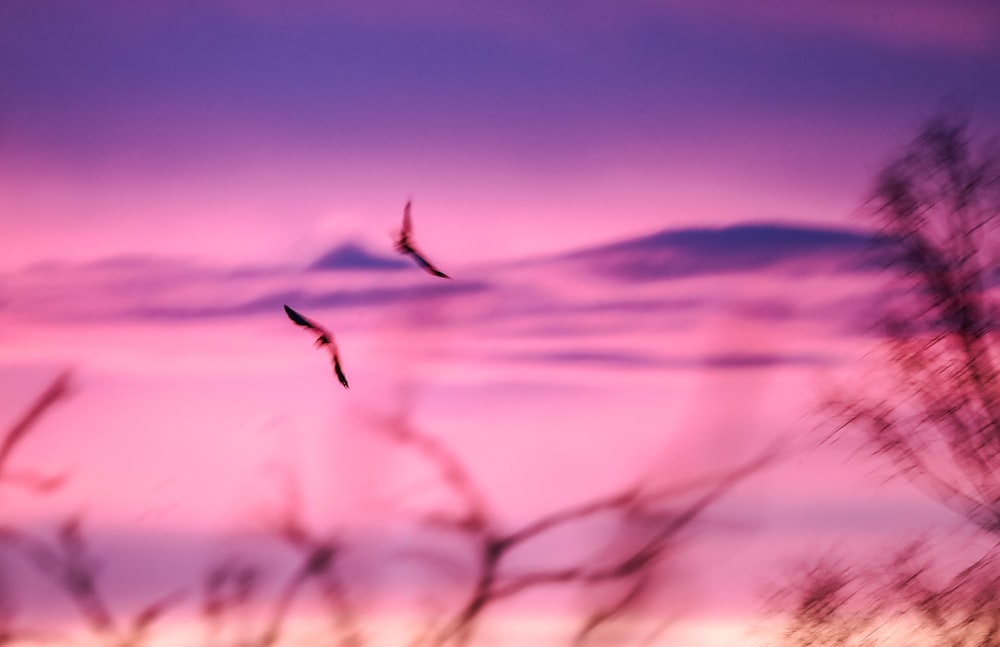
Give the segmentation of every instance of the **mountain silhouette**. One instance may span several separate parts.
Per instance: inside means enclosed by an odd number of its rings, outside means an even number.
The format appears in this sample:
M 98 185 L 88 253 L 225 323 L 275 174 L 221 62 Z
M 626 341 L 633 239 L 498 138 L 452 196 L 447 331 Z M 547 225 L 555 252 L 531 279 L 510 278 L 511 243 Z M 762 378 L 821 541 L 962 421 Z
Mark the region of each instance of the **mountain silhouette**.
M 408 267 L 408 263 L 401 259 L 376 254 L 369 251 L 357 243 L 345 243 L 329 250 L 310 264 L 307 269 L 316 271 L 372 270 L 376 271 L 397 270 Z

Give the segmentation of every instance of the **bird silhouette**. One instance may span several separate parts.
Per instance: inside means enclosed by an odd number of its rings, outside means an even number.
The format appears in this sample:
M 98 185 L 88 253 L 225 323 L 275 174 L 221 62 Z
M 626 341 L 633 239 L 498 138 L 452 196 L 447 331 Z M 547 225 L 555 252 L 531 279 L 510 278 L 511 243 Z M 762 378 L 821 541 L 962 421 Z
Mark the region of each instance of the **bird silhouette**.
M 337 349 L 333 336 L 328 330 L 297 312 L 286 304 L 284 310 L 291 321 L 300 326 L 306 329 L 317 333 L 316 344 L 317 348 L 327 346 L 330 353 L 334 371 L 341 384 L 346 388 L 350 387 L 341 366 Z
M 402 227 L 398 235 L 395 245 L 396 249 L 399 253 L 404 255 L 408 254 L 412 256 L 418 264 L 429 273 L 435 276 L 446 278 L 451 278 L 438 269 L 425 258 L 417 249 L 412 241 L 411 201 L 407 201 L 404 210 Z

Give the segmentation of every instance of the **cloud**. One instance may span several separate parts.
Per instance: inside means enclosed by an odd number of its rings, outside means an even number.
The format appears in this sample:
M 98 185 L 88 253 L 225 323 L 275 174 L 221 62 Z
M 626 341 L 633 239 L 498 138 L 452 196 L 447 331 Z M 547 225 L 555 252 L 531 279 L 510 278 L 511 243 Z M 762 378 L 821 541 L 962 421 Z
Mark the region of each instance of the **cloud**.
M 483 281 L 462 283 L 443 283 L 389 287 L 373 287 L 312 292 L 293 289 L 274 292 L 230 305 L 175 305 L 135 307 L 126 311 L 126 315 L 145 319 L 178 320 L 247 316 L 270 312 L 278 312 L 286 304 L 305 309 L 330 309 L 389 305 L 415 301 L 424 301 L 455 296 L 481 293 L 490 289 L 490 284 Z
M 692 365 L 705 368 L 724 369 L 764 368 L 770 367 L 794 365 L 799 366 L 817 366 L 835 364 L 837 359 L 827 355 L 803 353 L 723 353 L 721 354 L 712 354 L 694 359 Z
M 565 364 L 576 364 L 631 368 L 646 368 L 655 367 L 658 363 L 654 356 L 627 351 L 564 350 L 560 351 L 530 352 L 503 354 L 499 358 L 514 361 L 520 361 Z
M 563 350 L 557 351 L 510 353 L 498 358 L 514 361 L 538 362 L 548 364 L 581 365 L 611 368 L 638 369 L 652 368 L 661 369 L 694 369 L 701 368 L 721 370 L 756 369 L 783 366 L 824 366 L 836 363 L 838 359 L 828 355 L 804 353 L 710 353 L 698 356 L 665 356 L 652 353 L 640 353 L 629 351 L 591 350 Z
M 115 256 L 79 263 L 56 261 L 38 263 L 1 277 L 3 288 L 0 304 L 7 304 L 7 316 L 33 321 L 81 323 L 120 320 L 155 320 L 174 321 L 242 317 L 277 311 L 286 303 L 307 309 L 331 309 L 353 307 L 375 307 L 488 292 L 492 284 L 485 280 L 431 280 L 416 267 L 410 272 L 394 271 L 397 261 L 372 255 L 359 246 L 345 245 L 332 250 L 304 269 L 262 264 L 231 267 L 209 266 L 186 260 L 142 255 Z M 336 270 L 338 287 L 332 290 L 323 274 Z M 408 264 L 400 258 L 398 265 L 404 267 Z
M 698 366 L 722 369 L 790 364 L 823 364 L 829 358 L 816 356 L 718 355 L 707 357 L 666 357 L 618 352 L 617 335 L 671 335 L 728 317 L 744 326 L 811 322 L 815 333 L 857 332 L 854 322 L 864 316 L 874 289 L 867 274 L 850 274 L 860 268 L 861 251 L 872 242 L 869 234 L 845 230 L 754 224 L 718 228 L 678 229 L 545 258 L 458 269 L 455 281 L 432 279 L 415 267 L 395 270 L 386 265 L 392 261 L 352 244 L 336 247 L 303 268 L 258 265 L 214 267 L 183 260 L 136 255 L 102 259 L 86 263 L 47 263 L 3 276 L 0 313 L 5 320 L 75 325 L 87 322 L 195 322 L 201 320 L 234 320 L 281 312 L 283 303 L 319 317 L 322 310 L 387 308 L 408 304 L 448 304 L 447 315 L 439 322 L 469 335 L 470 353 L 477 338 L 511 341 L 509 360 L 631 368 L 682 368 Z M 517 354 L 528 341 L 555 344 L 546 355 Z M 595 341 L 585 348 L 560 343 L 569 339 Z M 591 280 L 596 273 L 611 281 Z
M 875 248 L 874 235 L 849 230 L 761 223 L 735 225 L 718 228 L 693 228 L 664 231 L 651 235 L 567 254 L 565 259 L 579 264 L 591 271 L 624 281 L 650 281 L 710 274 L 745 272 L 766 269 L 791 261 L 810 261 L 800 269 L 808 270 L 811 264 L 816 264 L 816 271 L 829 271 L 832 260 L 836 271 L 854 271 L 867 268 L 871 261 L 864 253 Z

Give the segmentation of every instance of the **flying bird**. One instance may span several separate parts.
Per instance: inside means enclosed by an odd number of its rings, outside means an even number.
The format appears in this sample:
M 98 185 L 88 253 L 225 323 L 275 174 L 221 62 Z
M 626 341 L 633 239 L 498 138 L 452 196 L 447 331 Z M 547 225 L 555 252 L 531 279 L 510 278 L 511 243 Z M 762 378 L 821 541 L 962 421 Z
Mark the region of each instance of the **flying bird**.
M 306 329 L 317 333 L 316 344 L 317 348 L 327 346 L 330 353 L 334 371 L 341 384 L 346 388 L 350 387 L 341 366 L 337 349 L 333 336 L 328 330 L 302 315 L 287 305 L 284 305 L 284 309 L 288 317 L 296 324 Z
M 451 278 L 439 270 L 424 257 L 416 248 L 411 239 L 412 235 L 411 210 L 411 201 L 407 201 L 404 210 L 402 227 L 398 235 L 395 245 L 398 252 L 405 255 L 407 254 L 412 255 L 416 262 L 429 273 L 436 276 L 444 278 Z

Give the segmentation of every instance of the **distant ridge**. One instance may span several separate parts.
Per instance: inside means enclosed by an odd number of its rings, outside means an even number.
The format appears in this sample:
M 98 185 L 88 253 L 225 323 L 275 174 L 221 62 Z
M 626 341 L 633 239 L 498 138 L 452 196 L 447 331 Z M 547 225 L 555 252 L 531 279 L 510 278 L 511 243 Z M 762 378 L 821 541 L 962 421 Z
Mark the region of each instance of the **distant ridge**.
M 313 271 L 375 270 L 399 270 L 409 265 L 401 259 L 374 254 L 357 243 L 345 243 L 328 251 L 309 265 L 307 269 Z

